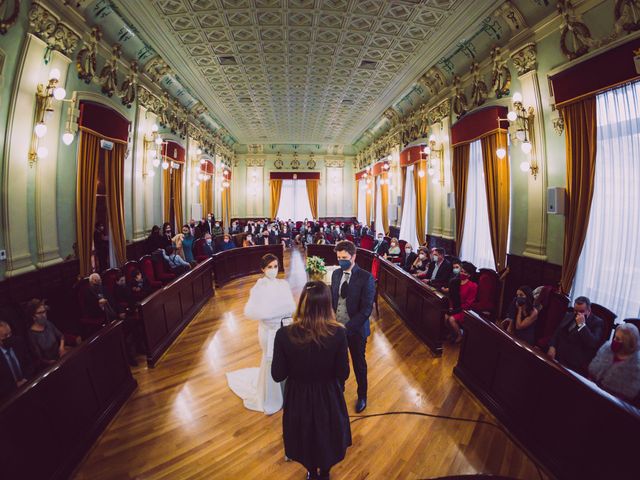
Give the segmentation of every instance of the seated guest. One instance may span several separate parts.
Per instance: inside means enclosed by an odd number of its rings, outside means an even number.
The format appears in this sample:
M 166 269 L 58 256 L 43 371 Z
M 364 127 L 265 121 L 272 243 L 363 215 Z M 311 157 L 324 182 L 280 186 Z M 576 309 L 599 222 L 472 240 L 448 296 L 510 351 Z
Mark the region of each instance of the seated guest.
M 10 325 L 6 322 L 0 320 L 0 399 L 6 397 L 26 382 L 34 374 L 31 360 L 27 349 L 22 339 L 17 336 L 13 336 Z
M 214 255 L 215 251 L 215 245 L 210 234 L 206 233 L 204 236 L 205 241 L 203 245 L 203 253 L 208 256 Z
M 248 234 L 243 241 L 243 247 L 246 247 L 255 246 L 255 243 L 251 234 Z
M 234 248 L 236 248 L 235 244 L 232 240 L 229 234 L 224 234 L 223 239 L 222 246 L 221 250 L 224 251 L 230 250 Z
M 143 299 L 151 293 L 151 287 L 149 283 L 148 279 L 145 278 L 140 270 L 136 269 L 131 272 L 131 276 L 132 278 L 130 283 L 128 286 L 129 290 L 134 301 L 138 301 Z
M 321 232 L 319 232 L 314 235 L 313 243 L 319 245 L 325 245 L 326 243 L 326 241 L 323 233 Z
M 422 278 L 425 282 L 437 288 L 447 285 L 453 273 L 451 263 L 445 259 L 445 250 L 441 248 L 435 248 L 431 250 L 432 256 L 432 260 L 426 273 Z
M 125 313 L 120 313 L 114 299 L 104 291 L 102 284 L 102 280 L 99 274 L 94 273 L 89 276 L 89 288 L 85 290 L 84 305 L 86 310 L 85 314 L 90 317 L 95 318 L 105 317 L 105 322 L 125 317 Z
M 284 246 L 288 248 L 291 247 L 291 234 L 287 225 L 285 225 L 282 230 L 280 237 L 281 242 Z
M 150 254 L 152 252 L 159 248 L 163 248 L 164 239 L 161 231 L 159 226 L 155 225 L 152 228 L 150 233 L 146 240 L 146 252 Z
M 454 270 L 457 275 L 449 283 L 449 294 L 450 308 L 447 314 L 445 314 L 445 319 L 453 333 L 451 337 L 454 343 L 459 343 L 462 339 L 461 325 L 464 317 L 463 310 L 470 308 L 476 298 L 478 286 L 469 279 L 476 273 L 476 268 L 471 262 L 462 262 L 455 265 Z
M 167 262 L 172 273 L 179 275 L 189 270 L 190 270 L 191 266 L 177 254 L 172 246 L 169 246 L 162 250 L 161 250 L 163 257 L 164 261 Z
M 394 260 L 396 260 L 400 259 L 401 253 L 401 251 L 398 240 L 397 238 L 392 238 L 390 244 L 387 256 L 386 257 L 393 261 Z
M 640 399 L 640 335 L 637 327 L 629 323 L 623 323 L 616 329 L 613 340 L 605 342 L 600 348 L 588 367 L 589 376 L 602 388 L 619 397 L 628 401 L 636 401 Z
M 216 221 L 213 228 L 211 233 L 213 237 L 218 236 L 223 234 L 223 230 L 219 222 Z
M 278 240 L 279 234 L 276 226 L 275 225 L 271 225 L 267 230 L 268 234 L 268 244 L 270 245 L 274 245 L 278 244 Z
M 376 239 L 374 246 L 373 252 L 383 257 L 387 255 L 389 250 L 389 245 L 385 239 L 383 233 L 378 233 Z
M 528 286 L 522 286 L 517 289 L 516 295 L 508 310 L 506 318 L 502 321 L 502 327 L 515 337 L 527 342 L 531 346 L 535 345 L 535 323 L 537 319 L 539 311 L 534 304 L 534 299 L 532 289 Z
M 40 367 L 50 365 L 56 362 L 59 358 L 65 354 L 65 343 L 63 334 L 47 319 L 47 307 L 44 301 L 39 299 L 32 299 L 27 304 L 26 309 L 27 317 L 32 323 L 28 331 L 28 338 L 31 351 L 34 359 Z
M 193 234 L 192 236 L 188 225 L 183 225 L 181 233 L 173 237 L 172 240 L 175 246 L 176 252 L 179 255 L 187 262 L 191 264 L 195 262 L 192 249 L 194 240 Z
M 602 320 L 591 312 L 591 302 L 587 297 L 582 296 L 575 298 L 574 311 L 566 314 L 554 333 L 549 343 L 548 355 L 570 369 L 582 374 L 586 374 L 588 366 L 601 343 L 604 324 Z
M 238 221 L 233 221 L 232 224 L 230 232 L 232 235 L 235 234 L 242 233 L 242 230 L 240 226 Z
M 411 268 L 417 257 L 417 254 L 413 250 L 412 244 L 406 243 L 404 249 L 404 256 L 401 264 L 401 268 L 406 271 L 410 273 Z
M 410 268 L 409 273 L 419 278 L 425 275 L 429 265 L 429 261 L 426 249 L 420 247 L 418 254 Z
M 166 222 L 163 225 L 162 230 L 163 234 L 162 239 L 160 242 L 160 248 L 165 248 L 168 246 L 173 244 L 172 237 L 173 239 L 172 231 L 170 223 Z

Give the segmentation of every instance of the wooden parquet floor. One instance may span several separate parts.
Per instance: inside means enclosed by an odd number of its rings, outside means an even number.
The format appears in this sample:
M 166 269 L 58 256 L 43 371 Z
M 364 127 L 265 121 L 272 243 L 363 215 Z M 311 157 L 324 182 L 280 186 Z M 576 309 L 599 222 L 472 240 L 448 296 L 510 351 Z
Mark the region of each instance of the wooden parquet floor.
M 134 373 L 139 383 L 138 389 L 100 438 L 76 473 L 75 480 L 126 479 L 172 480 L 177 479 L 303 479 L 306 471 L 299 464 L 284 461 L 281 433 L 281 412 L 270 417 L 244 409 L 241 400 L 227 388 L 225 372 L 258 365 L 261 353 L 257 340 L 257 323 L 246 319 L 242 312 L 250 289 L 258 277 L 252 276 L 231 283 L 219 289 L 155 368 L 138 367 Z M 485 473 L 523 479 L 540 479 L 533 462 L 504 434 L 492 426 L 413 416 L 386 416 L 361 420 L 352 424 L 353 443 L 344 461 L 332 470 L 333 479 L 416 479 L 458 474 Z M 409 410 L 495 421 L 453 377 L 452 370 L 457 358 L 457 348 L 446 346 L 443 358 L 434 358 L 426 347 L 412 334 L 389 306 L 380 299 L 380 318 L 372 318 L 372 335 L 368 341 L 369 393 L 368 414 L 390 411 Z M 286 255 L 286 275 L 297 296 L 306 279 L 302 251 L 294 250 Z M 351 374 L 346 386 L 346 397 L 350 414 L 354 414 L 355 380 Z

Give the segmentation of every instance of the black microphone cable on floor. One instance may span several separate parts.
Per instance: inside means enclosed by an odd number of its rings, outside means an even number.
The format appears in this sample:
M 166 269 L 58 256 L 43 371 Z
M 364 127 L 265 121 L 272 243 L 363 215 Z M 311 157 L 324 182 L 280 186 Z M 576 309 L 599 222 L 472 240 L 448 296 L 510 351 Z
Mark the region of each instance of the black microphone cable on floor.
M 352 423 L 369 418 L 397 415 L 413 415 L 438 419 L 464 422 L 488 425 L 497 429 L 509 437 L 509 435 L 503 426 L 487 420 L 465 418 L 414 411 L 390 411 L 386 412 L 363 415 L 350 415 L 350 423 Z M 540 479 L 540 480 L 544 480 L 541 470 L 538 464 L 521 446 L 514 442 L 513 442 L 535 466 Z

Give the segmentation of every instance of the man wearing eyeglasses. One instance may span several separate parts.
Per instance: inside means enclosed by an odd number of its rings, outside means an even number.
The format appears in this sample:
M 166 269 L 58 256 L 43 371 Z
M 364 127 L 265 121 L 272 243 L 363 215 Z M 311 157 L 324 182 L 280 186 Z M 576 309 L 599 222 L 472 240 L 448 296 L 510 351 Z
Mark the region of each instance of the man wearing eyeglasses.
M 334 271 L 332 275 L 332 291 L 333 305 L 337 320 L 346 327 L 348 344 L 357 385 L 358 398 L 355 407 L 356 413 L 360 413 L 366 408 L 367 400 L 367 365 L 365 355 L 367 337 L 370 335 L 370 329 L 369 318 L 372 311 L 375 293 L 375 284 L 372 275 L 355 264 L 356 254 L 356 246 L 350 241 L 345 240 L 337 243 L 335 249 L 340 268 Z

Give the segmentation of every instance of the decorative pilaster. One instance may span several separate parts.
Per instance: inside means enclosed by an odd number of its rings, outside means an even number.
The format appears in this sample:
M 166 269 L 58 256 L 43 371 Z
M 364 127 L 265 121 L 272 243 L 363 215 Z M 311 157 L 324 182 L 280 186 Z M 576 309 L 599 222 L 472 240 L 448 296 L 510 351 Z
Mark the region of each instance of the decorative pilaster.
M 64 55 L 70 58 L 77 47 L 81 39 L 79 35 L 64 24 L 60 22 L 60 19 L 40 3 L 34 2 L 31 6 L 29 13 L 29 32 L 33 34 L 45 42 L 49 48 L 60 52 Z

